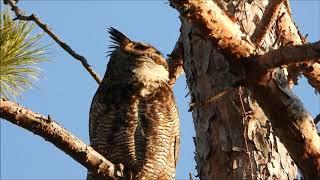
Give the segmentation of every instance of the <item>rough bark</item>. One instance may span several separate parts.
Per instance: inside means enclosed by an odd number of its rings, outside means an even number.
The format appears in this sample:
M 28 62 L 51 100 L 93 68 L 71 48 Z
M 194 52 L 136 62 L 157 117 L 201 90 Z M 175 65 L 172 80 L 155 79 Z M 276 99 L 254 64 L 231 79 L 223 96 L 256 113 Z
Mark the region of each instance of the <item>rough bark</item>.
M 189 21 L 189 17 L 182 15 L 182 31 L 184 50 L 184 66 L 193 106 L 192 112 L 196 134 L 194 140 L 196 148 L 196 156 L 197 168 L 200 179 L 294 179 L 297 175 L 297 169 L 283 144 L 278 139 L 274 133 L 269 120 L 256 102 L 251 96 L 251 92 L 247 89 L 242 90 L 233 87 L 239 80 L 241 73 L 237 74 L 240 70 L 234 68 L 233 62 L 238 60 L 232 58 L 229 51 L 220 51 L 221 46 L 217 43 L 211 40 L 211 37 L 202 29 L 206 26 Z M 219 0 L 227 8 L 225 11 L 229 17 L 233 17 L 235 21 L 239 23 L 242 31 L 249 35 L 254 31 L 256 25 L 262 17 L 263 11 L 267 4 L 259 1 L 253 1 L 251 3 L 240 1 L 232 1 L 228 4 Z M 278 48 L 278 43 L 274 44 L 276 38 L 274 27 L 266 34 L 261 46 L 265 49 Z M 206 103 L 209 99 L 211 103 Z
M 36 113 L 13 102 L 0 98 L 0 118 L 5 119 L 14 124 L 34 133 L 44 138 L 45 140 L 50 142 L 73 158 L 75 160 L 84 166 L 88 169 L 104 177 L 112 177 L 110 178 L 122 177 L 123 173 L 123 167 L 121 164 L 115 165 L 106 159 L 92 148 L 70 133 L 50 118 Z
M 192 21 L 192 22 L 203 29 L 202 33 L 214 39 L 215 43 L 224 50 L 228 51 L 232 55 L 243 57 L 247 57 L 254 52 L 254 47 L 249 38 L 245 38 L 245 33 L 241 30 L 241 26 L 233 22 L 232 15 L 226 11 L 222 11 L 217 5 L 214 1 L 203 0 L 197 1 L 194 0 L 186 2 L 188 1 L 171 0 L 171 6 L 175 7 L 180 13 L 182 15 Z
M 320 93 L 320 64 L 318 63 L 314 63 L 310 62 L 308 63 L 304 63 L 301 65 L 299 65 L 299 68 L 302 72 L 304 76 L 308 79 L 308 83 L 313 87 L 314 87 L 317 92 Z
M 298 167 L 302 170 L 304 179 L 320 179 L 320 139 L 317 133 L 317 130 L 312 117 L 303 107 L 302 103 L 292 92 L 288 87 L 286 78 L 279 68 L 271 73 L 265 76 L 265 79 L 258 84 L 250 87 L 253 93 L 253 95 L 258 101 L 261 106 L 270 119 L 271 122 L 277 136 L 281 137 L 281 141 L 289 152 L 291 156 L 298 165 Z M 269 98 L 271 97 L 277 97 L 275 98 Z
M 299 45 L 307 42 L 306 38 L 301 35 L 293 21 L 292 16 L 284 12 L 288 11 L 283 6 L 280 10 L 281 18 L 279 18 L 276 22 L 276 28 L 277 26 L 276 32 L 278 36 L 276 41 L 282 44 L 282 46 L 295 45 Z M 310 85 L 315 88 L 316 91 L 320 92 L 320 64 L 315 62 L 311 62 L 307 63 L 303 63 L 299 65 L 293 65 L 288 68 L 289 75 L 287 80 L 291 81 L 291 84 L 297 84 L 298 76 L 299 76 L 301 72 L 307 78 Z
M 265 36 L 270 30 L 276 20 L 281 6 L 284 1 L 285 0 L 270 0 L 270 1 L 266 8 L 263 16 L 252 35 L 251 36 L 251 40 L 257 44 L 260 45 L 260 44 Z
M 263 55 L 258 56 L 252 59 L 253 62 L 256 63 L 255 65 L 260 67 L 266 70 L 270 69 L 271 70 L 278 67 L 291 65 L 292 64 L 296 64 L 314 62 L 320 62 L 320 41 L 317 42 L 300 45 L 290 46 L 286 47 L 282 47 L 279 49 L 271 51 Z
M 208 160 L 212 158 L 210 141 L 206 141 L 213 133 L 209 133 L 212 122 L 217 113 L 215 111 L 223 105 L 219 105 L 209 112 L 207 108 L 211 103 L 219 104 L 218 100 L 235 95 L 230 89 L 238 84 L 237 81 L 256 79 L 255 81 L 251 81 L 246 84 L 254 95 L 254 97 L 263 108 L 263 110 L 270 119 L 276 134 L 280 137 L 290 154 L 303 172 L 305 179 L 318 178 L 320 173 L 319 148 L 320 144 L 320 140 L 313 122 L 308 113 L 298 99 L 293 96 L 291 91 L 284 91 L 289 88 L 287 79 L 281 80 L 285 75 L 285 70 L 274 69 L 273 65 L 278 66 L 300 61 L 296 58 L 286 62 L 285 58 L 281 57 L 275 60 L 283 59 L 283 62 L 278 63 L 270 59 L 267 61 L 263 60 L 259 62 L 248 58 L 240 59 L 240 62 L 248 61 L 250 63 L 239 64 L 237 59 L 233 57 L 247 57 L 245 50 L 252 55 L 255 55 L 250 52 L 250 48 L 247 43 L 244 48 L 237 48 L 237 50 L 230 50 L 229 47 L 234 47 L 238 34 L 233 34 L 229 39 L 225 39 L 230 46 L 224 46 L 221 42 L 219 38 L 226 38 L 223 33 L 214 31 L 208 32 L 215 24 L 219 24 L 225 29 L 230 22 L 215 22 L 224 18 L 219 18 L 214 15 L 210 17 L 211 8 L 215 10 L 217 7 L 206 1 L 196 1 L 178 2 L 173 0 L 173 6 L 180 12 L 184 19 L 182 29 L 184 36 L 184 66 L 188 81 L 189 86 L 191 93 L 195 126 L 197 135 L 195 140 L 197 150 L 198 170 L 200 177 L 205 179 L 215 177 L 222 172 L 221 169 L 229 169 L 220 167 L 210 176 L 210 169 L 216 168 Z M 226 3 L 219 1 L 214 1 L 224 9 L 225 14 L 220 13 L 220 17 L 227 15 L 240 25 L 244 34 L 250 35 L 260 22 L 261 16 L 266 5 L 259 1 L 233 1 Z M 296 30 L 292 22 L 287 3 L 279 8 L 278 18 L 277 22 L 264 37 L 263 41 L 257 47 L 257 53 L 262 54 L 273 49 L 277 49 L 283 45 L 289 46 L 295 43 L 288 43 L 288 39 L 283 37 L 281 28 L 286 28 L 278 22 L 284 17 L 290 17 L 290 21 L 287 32 Z M 242 118 L 244 126 L 244 143 L 247 151 L 250 150 L 246 136 L 251 132 L 247 132 L 246 122 L 254 116 L 249 114 L 255 114 L 249 103 L 245 104 L 248 99 L 254 102 L 250 97 L 250 91 L 246 90 L 244 96 L 238 91 L 240 103 L 238 107 L 245 116 Z M 316 46 L 314 53 L 299 53 L 311 59 L 306 59 L 309 64 L 312 61 L 319 62 L 319 50 Z M 247 169 L 251 169 L 251 179 L 255 178 L 256 173 L 249 155 Z M 269 72 L 264 72 L 265 76 L 254 77 L 249 75 L 256 75 L 255 69 L 267 69 L 270 67 Z M 211 64 L 219 53 L 222 53 L 219 58 L 222 64 L 216 62 L 211 68 Z M 222 70 L 223 74 L 211 70 L 216 66 Z M 213 72 L 215 77 L 207 77 L 210 70 Z M 228 115 L 224 118 L 228 119 L 232 113 L 225 111 L 223 112 Z M 279 117 L 286 118 L 286 123 L 281 123 Z M 275 106 L 270 97 L 274 98 L 278 104 Z M 249 68 L 245 67 L 251 63 L 256 65 Z M 226 100 L 237 104 L 233 98 Z M 284 162 L 289 166 L 293 166 L 289 161 Z M 222 48 L 223 51 L 219 50 L 214 52 L 215 48 Z M 315 54 L 312 58 L 305 54 Z M 243 72 L 247 75 L 241 79 Z M 203 147 L 198 148 L 199 141 Z M 214 147 L 215 153 L 221 156 Z M 231 162 L 225 159 L 220 162 Z M 198 138 L 204 130 L 205 134 Z M 290 48 L 282 50 L 283 53 Z M 317 71 L 314 67 L 311 71 Z M 248 174 L 244 169 L 244 175 Z M 248 39 L 245 36 L 241 39 Z M 220 85 L 218 81 L 223 81 Z M 284 147 L 283 152 L 287 152 Z M 268 177 L 277 176 L 278 175 L 272 175 Z M 217 178 L 227 178 L 222 176 Z M 288 128 L 292 131 L 287 132 Z M 242 42 L 237 45 L 241 46 Z M 255 160 L 256 163 L 260 158 Z M 275 111 L 274 107 L 278 107 Z M 204 140 L 207 144 L 203 144 Z M 204 128 L 199 125 L 204 125 Z M 287 111 L 280 111 L 284 109 Z M 192 17 L 193 14 L 196 18 Z

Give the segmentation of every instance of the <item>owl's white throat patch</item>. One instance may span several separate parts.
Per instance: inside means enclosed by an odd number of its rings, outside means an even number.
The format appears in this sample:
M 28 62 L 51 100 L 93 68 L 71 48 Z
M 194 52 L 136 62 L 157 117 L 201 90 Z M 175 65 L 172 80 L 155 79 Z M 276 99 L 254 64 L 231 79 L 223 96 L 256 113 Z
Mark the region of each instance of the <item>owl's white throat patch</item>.
M 159 81 L 168 82 L 169 80 L 169 75 L 168 71 L 164 66 L 157 64 L 151 60 L 149 59 L 140 59 L 141 61 L 145 61 L 139 65 L 138 66 L 138 67 L 133 70 L 138 81 L 148 83 L 152 83 L 156 82 L 159 83 Z
M 169 73 L 167 69 L 164 66 L 157 64 L 151 60 L 149 59 L 146 61 L 145 61 L 139 65 L 136 69 L 133 70 L 136 79 L 144 84 L 144 87 L 141 92 L 143 96 L 149 94 L 152 89 L 157 88 L 163 83 L 161 82 L 167 83 L 169 80 Z

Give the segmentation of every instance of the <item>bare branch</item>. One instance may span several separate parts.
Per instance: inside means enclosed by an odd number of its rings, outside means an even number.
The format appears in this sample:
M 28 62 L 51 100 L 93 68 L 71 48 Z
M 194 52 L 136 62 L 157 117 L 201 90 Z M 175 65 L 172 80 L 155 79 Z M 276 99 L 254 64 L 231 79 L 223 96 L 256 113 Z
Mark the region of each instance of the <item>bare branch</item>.
M 241 30 L 239 25 L 233 22 L 213 1 L 201 0 L 190 0 L 188 1 L 170 0 L 171 6 L 178 10 L 182 16 L 190 20 L 200 28 L 204 33 L 206 35 L 214 40 L 218 45 L 218 46 L 236 56 L 237 57 L 247 57 L 254 53 L 255 47 Z
M 183 72 L 183 51 L 184 53 L 182 41 L 182 37 L 181 34 L 172 52 L 169 56 L 168 60 L 169 70 L 169 84 L 172 88 L 175 83 L 177 79 Z
M 286 9 L 282 8 L 280 13 L 284 13 L 283 17 L 279 20 L 278 27 L 281 34 L 281 39 L 285 46 L 286 45 L 296 45 L 306 43 L 306 39 L 301 35 L 294 23 L 291 16 L 286 13 Z M 293 79 L 294 82 L 297 81 L 297 77 L 301 71 L 308 80 L 309 84 L 313 87 L 319 92 L 320 92 L 320 64 L 318 63 L 304 63 L 298 66 L 289 66 L 288 70 L 291 75 L 288 79 Z
M 254 42 L 258 45 L 261 43 L 267 33 L 271 28 L 274 24 L 278 14 L 279 14 L 279 10 L 281 5 L 285 0 L 271 0 L 267 6 L 264 13 L 262 18 L 256 28 L 251 37 L 252 42 Z
M 44 116 L 34 112 L 15 103 L 1 98 L 0 101 L 0 117 L 7 120 L 12 123 L 36 134 L 42 137 L 53 144 L 58 148 L 66 153 L 89 170 L 96 173 L 101 176 L 115 178 L 123 176 L 123 166 L 119 165 L 115 165 L 106 159 L 92 148 L 70 133 L 49 117 Z
M 288 65 L 293 64 L 307 62 L 320 62 L 320 41 L 317 42 L 308 44 L 307 44 L 291 46 L 287 47 L 283 47 L 260 56 L 256 57 L 253 62 L 255 68 L 261 68 L 261 70 L 265 72 L 270 69 L 284 65 Z M 254 69 L 251 69 L 247 71 L 251 71 L 255 72 Z
M 99 76 L 88 63 L 85 57 L 77 53 L 68 45 L 59 38 L 54 32 L 50 30 L 48 26 L 45 24 L 38 18 L 33 14 L 29 16 L 24 16 L 22 12 L 18 7 L 13 0 L 7 0 L 7 4 L 8 2 L 12 9 L 12 10 L 16 15 L 16 19 L 27 21 L 32 21 L 34 22 L 50 36 L 53 40 L 59 44 L 61 48 L 62 48 L 73 57 L 81 62 L 82 64 L 85 68 L 96 81 L 99 85 L 101 82 L 101 80 Z

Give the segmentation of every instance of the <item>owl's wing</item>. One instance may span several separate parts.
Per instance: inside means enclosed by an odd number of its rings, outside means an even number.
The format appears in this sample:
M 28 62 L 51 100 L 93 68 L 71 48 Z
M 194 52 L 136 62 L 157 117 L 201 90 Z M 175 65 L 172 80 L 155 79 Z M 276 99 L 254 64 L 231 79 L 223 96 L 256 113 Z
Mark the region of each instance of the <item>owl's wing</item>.
M 108 127 L 112 124 L 111 119 L 109 122 L 106 112 L 108 108 L 108 104 L 106 104 L 104 94 L 103 96 L 103 92 L 106 89 L 100 86 L 95 94 L 91 104 L 89 116 L 89 131 L 90 145 L 96 150 L 100 153 L 105 156 L 106 154 L 105 149 L 107 144 L 106 133 L 106 132 L 109 128 Z M 104 145 L 106 146 L 101 146 Z
M 177 124 L 173 126 L 175 126 L 175 130 L 173 131 L 175 134 L 174 140 L 175 138 L 174 145 L 174 152 L 175 168 L 179 159 L 180 147 L 180 127 L 178 114 L 177 113 L 177 118 L 178 120 L 176 121 L 179 121 L 174 123 Z
M 104 134 L 103 130 L 100 126 L 103 121 L 104 117 L 104 113 L 107 107 L 105 105 L 101 87 L 100 86 L 95 94 L 91 104 L 89 115 L 89 133 L 90 145 L 98 152 L 105 157 L 107 153 L 105 147 L 108 147 L 106 139 L 103 135 Z M 88 171 L 87 176 L 87 180 L 100 180 L 104 179 L 103 177 L 99 177 L 94 173 L 90 171 Z
M 136 177 L 138 179 L 141 177 L 147 177 L 150 179 L 157 179 L 160 174 L 174 174 L 175 169 L 175 165 L 179 150 L 180 143 L 179 136 L 179 121 L 176 107 L 175 102 L 173 98 L 172 91 L 167 87 L 160 87 L 156 93 L 145 99 L 140 103 L 139 108 L 139 119 L 144 131 L 146 149 L 145 147 L 145 156 L 144 160 L 142 164 L 142 168 L 139 173 Z M 162 172 L 168 170 L 169 166 L 170 172 Z
M 171 105 L 170 111 L 171 111 L 170 113 L 173 125 L 172 124 L 173 131 L 172 131 L 174 138 L 174 153 L 175 167 L 176 167 L 178 159 L 179 159 L 180 145 L 180 126 L 179 115 L 176 102 L 174 96 L 172 92 L 171 95 L 171 101 L 170 105 Z
M 90 121 L 89 130 L 91 146 L 114 164 L 122 163 L 129 169 L 135 166 L 136 161 L 135 132 L 138 120 L 138 100 L 134 94 L 135 90 L 133 87 L 125 83 L 113 82 L 109 81 L 108 83 L 101 85 L 96 93 L 91 106 L 89 121 Z

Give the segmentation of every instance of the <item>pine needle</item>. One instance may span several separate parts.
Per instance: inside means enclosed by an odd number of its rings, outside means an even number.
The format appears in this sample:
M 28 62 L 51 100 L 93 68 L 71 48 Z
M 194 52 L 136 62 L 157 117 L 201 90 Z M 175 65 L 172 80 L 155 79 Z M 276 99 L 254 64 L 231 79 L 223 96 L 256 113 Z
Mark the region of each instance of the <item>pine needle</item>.
M 32 87 L 34 81 L 38 79 L 40 73 L 40 69 L 35 66 L 40 62 L 47 61 L 45 50 L 46 50 L 47 46 L 41 46 L 40 41 L 41 35 L 30 35 L 35 25 L 25 21 L 13 21 L 10 11 L 6 9 L 1 12 L 0 23 L 0 93 L 1 97 L 9 99 L 13 99 L 20 95 L 26 90 Z

